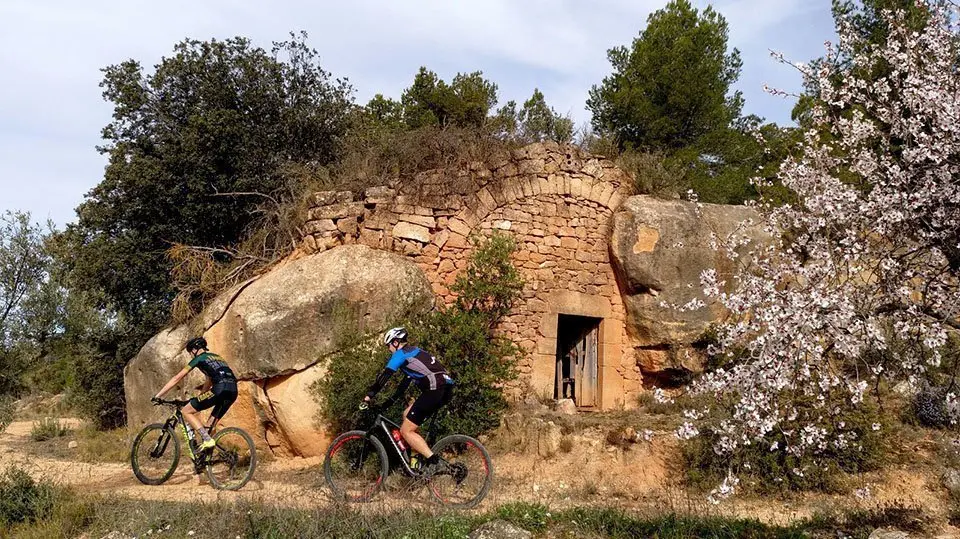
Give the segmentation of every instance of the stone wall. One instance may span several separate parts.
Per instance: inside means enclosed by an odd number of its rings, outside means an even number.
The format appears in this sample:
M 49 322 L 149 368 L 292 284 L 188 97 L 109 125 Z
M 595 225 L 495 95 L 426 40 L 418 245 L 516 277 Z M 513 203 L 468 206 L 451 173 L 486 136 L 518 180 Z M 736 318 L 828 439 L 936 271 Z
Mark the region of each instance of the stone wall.
M 310 254 L 344 244 L 358 243 L 403 254 L 421 266 L 439 300 L 448 303 L 455 299 L 449 288 L 469 258 L 471 236 L 499 230 L 514 235 L 518 246 L 513 259 L 526 281 L 521 300 L 498 330 L 528 351 L 519 369 L 529 389 L 539 395 L 553 395 L 558 315 L 565 314 L 599 318 L 599 406 L 606 409 L 634 404 L 641 389 L 641 376 L 625 324 L 626 312 L 610 257 L 609 242 L 612 215 L 627 195 L 631 179 L 607 160 L 584 154 L 576 148 L 546 143 L 521 148 L 490 167 L 477 162 L 451 175 L 440 172 L 424 173 L 405 185 L 373 187 L 358 195 L 347 191 L 316 193 L 301 247 Z

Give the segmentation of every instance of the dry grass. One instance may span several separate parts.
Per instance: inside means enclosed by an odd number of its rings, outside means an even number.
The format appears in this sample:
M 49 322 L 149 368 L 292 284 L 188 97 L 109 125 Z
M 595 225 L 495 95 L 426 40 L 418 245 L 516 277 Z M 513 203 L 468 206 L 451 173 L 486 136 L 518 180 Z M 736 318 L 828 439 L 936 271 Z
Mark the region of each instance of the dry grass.
M 80 428 L 69 432 L 62 436 L 39 440 L 35 440 L 22 444 L 22 450 L 33 456 L 52 458 L 60 460 L 71 460 L 88 463 L 124 462 L 128 460 L 132 437 L 125 428 L 116 429 L 107 431 L 100 431 L 89 425 L 85 425 Z M 68 444 L 75 441 L 78 445 L 71 449 Z

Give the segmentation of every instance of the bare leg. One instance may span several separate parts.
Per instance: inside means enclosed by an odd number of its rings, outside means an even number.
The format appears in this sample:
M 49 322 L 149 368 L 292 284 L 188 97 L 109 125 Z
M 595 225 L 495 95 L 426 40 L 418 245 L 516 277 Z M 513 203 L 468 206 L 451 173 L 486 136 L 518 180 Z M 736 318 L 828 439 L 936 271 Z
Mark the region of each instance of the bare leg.
M 181 411 L 185 419 L 195 431 L 200 432 L 200 430 L 203 426 L 202 421 L 200 417 L 200 413 L 193 408 L 191 404 L 187 404 Z
M 403 416 L 404 418 L 400 429 L 403 437 L 412 449 L 421 455 L 425 458 L 433 457 L 433 453 L 424 439 L 418 432 L 419 427 L 407 418 L 412 404 L 405 409 Z

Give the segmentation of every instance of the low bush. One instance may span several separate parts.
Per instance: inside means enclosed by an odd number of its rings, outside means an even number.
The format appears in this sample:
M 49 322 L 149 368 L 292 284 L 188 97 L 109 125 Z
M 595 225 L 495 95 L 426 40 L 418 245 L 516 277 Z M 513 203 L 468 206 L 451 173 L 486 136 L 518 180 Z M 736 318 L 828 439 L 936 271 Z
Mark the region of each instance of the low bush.
M 9 467 L 0 476 L 0 530 L 18 523 L 27 522 L 32 522 L 43 519 L 50 515 L 53 508 L 57 491 L 49 482 L 37 482 L 26 472 L 20 468 Z
M 492 333 L 496 324 L 508 311 L 523 284 L 509 258 L 514 246 L 509 236 L 495 235 L 488 239 L 478 240 L 470 262 L 453 288 L 459 297 L 457 304 L 403 321 L 411 336 L 411 342 L 435 355 L 445 366 L 455 380 L 453 400 L 436 417 L 428 421 L 429 434 L 434 437 L 453 432 L 475 436 L 498 426 L 501 414 L 508 407 L 502 386 L 515 378 L 515 363 L 521 351 L 515 344 Z M 375 335 L 364 334 L 348 324 L 341 333 L 339 351 L 329 358 L 327 377 L 314 384 L 314 390 L 323 410 L 322 420 L 338 431 L 364 427 L 363 416 L 358 414 L 357 407 L 369 387 L 386 363 L 389 354 Z M 397 402 L 385 413 L 398 419 L 407 402 Z M 399 373 L 387 388 L 382 389 L 383 400 L 392 393 L 402 377 Z
M 830 402 L 818 408 L 813 397 L 800 397 L 791 402 L 797 411 L 794 429 L 789 423 L 781 430 L 773 431 L 760 440 L 752 440 L 750 444 L 739 443 L 734 450 L 720 454 L 715 450 L 722 435 L 708 425 L 717 425 L 730 415 L 722 406 L 701 430 L 700 435 L 686 441 L 682 447 L 688 482 L 694 486 L 707 490 L 717 487 L 730 472 L 741 480 L 741 486 L 762 493 L 811 490 L 830 492 L 846 491 L 845 479 L 847 475 L 878 469 L 888 456 L 888 450 L 891 446 L 891 427 L 883 427 L 880 411 L 874 403 L 866 401 L 856 407 L 850 407 L 844 402 Z M 827 439 L 837 440 L 834 431 L 847 433 L 845 445 L 827 444 L 817 453 L 798 456 L 788 451 L 793 439 L 788 436 L 799 436 L 800 426 L 811 421 L 811 415 L 829 415 L 829 421 L 818 421 L 819 425 L 828 430 Z
M 47 417 L 34 423 L 30 435 L 31 440 L 38 442 L 60 437 L 64 436 L 70 432 L 70 428 L 58 418 L 51 417 Z
M 911 420 L 923 426 L 933 428 L 946 428 L 952 424 L 953 419 L 947 407 L 947 388 L 925 385 L 912 397 L 910 409 L 911 416 L 906 419 Z

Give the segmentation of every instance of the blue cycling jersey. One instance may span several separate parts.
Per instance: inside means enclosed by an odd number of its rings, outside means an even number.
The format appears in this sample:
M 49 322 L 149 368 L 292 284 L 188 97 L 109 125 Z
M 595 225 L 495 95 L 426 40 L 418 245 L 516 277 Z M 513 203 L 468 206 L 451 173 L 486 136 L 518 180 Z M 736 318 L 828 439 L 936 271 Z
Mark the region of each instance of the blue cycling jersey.
M 422 389 L 436 389 L 443 383 L 452 383 L 452 379 L 447 374 L 445 367 L 432 355 L 417 347 L 407 346 L 394 352 L 386 365 L 386 369 L 394 371 L 400 371 L 418 383 Z

